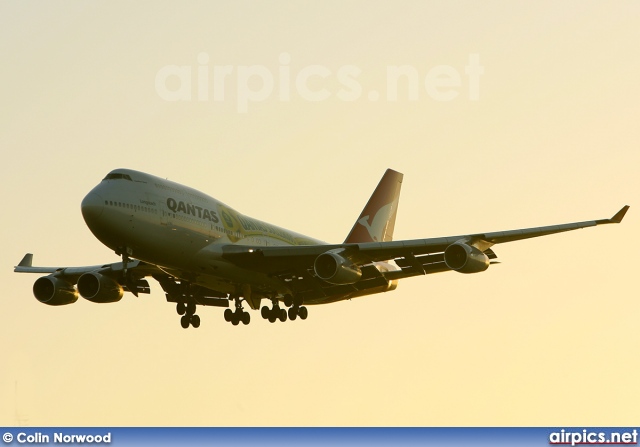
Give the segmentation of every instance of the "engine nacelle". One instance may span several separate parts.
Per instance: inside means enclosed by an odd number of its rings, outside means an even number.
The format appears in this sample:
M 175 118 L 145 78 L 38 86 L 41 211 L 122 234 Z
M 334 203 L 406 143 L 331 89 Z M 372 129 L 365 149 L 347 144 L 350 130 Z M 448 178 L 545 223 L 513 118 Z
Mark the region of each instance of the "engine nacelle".
M 314 263 L 314 270 L 316 275 L 323 280 L 329 283 L 339 285 L 348 284 L 352 284 L 358 281 L 362 275 L 360 268 L 350 260 L 333 251 L 327 251 L 317 257 Z
M 110 303 L 119 301 L 122 297 L 124 292 L 122 286 L 116 281 L 106 276 L 93 272 L 89 272 L 82 275 L 78 280 L 77 287 L 78 291 L 83 298 L 96 303 Z
M 34 295 L 38 301 L 45 304 L 55 306 L 70 304 L 76 302 L 78 298 L 78 293 L 72 284 L 53 276 L 44 276 L 35 281 L 33 288 Z
M 461 273 L 476 273 L 484 271 L 489 267 L 490 261 L 486 254 L 475 247 L 460 242 L 456 242 L 447 247 L 444 253 L 444 260 L 446 265 L 451 269 Z

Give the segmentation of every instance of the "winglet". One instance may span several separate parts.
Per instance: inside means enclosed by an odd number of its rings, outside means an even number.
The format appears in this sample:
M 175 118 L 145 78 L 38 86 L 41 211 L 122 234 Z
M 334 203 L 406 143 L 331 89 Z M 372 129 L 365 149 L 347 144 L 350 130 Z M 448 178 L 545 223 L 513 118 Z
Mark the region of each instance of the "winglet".
M 33 254 L 29 253 L 27 253 L 23 258 L 18 265 L 20 267 L 32 267 Z
M 608 219 L 603 219 L 597 220 L 595 221 L 597 225 L 604 224 L 616 223 L 620 223 L 625 215 L 629 208 L 629 207 L 630 206 L 626 205 L 617 212 L 612 218 Z
M 613 223 L 621 223 L 621 222 L 629 208 L 629 207 L 630 206 L 626 205 L 615 214 L 610 220 Z

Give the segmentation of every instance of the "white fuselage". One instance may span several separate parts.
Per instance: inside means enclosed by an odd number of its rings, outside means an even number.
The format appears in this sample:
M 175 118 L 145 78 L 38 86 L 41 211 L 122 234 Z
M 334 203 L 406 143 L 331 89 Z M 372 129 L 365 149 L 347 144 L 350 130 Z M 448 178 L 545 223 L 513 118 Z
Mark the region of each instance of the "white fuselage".
M 132 170 L 119 169 L 112 172 L 86 196 L 82 203 L 82 212 L 88 227 L 101 242 L 118 253 L 127 253 L 132 257 L 158 266 L 178 278 L 226 293 L 237 293 L 238 284 L 246 284 L 255 291 L 266 290 L 277 290 L 282 293 L 287 293 L 280 281 L 276 281 L 264 274 L 240 268 L 224 260 L 220 249 L 222 245 L 235 244 L 256 246 L 317 245 L 323 242 L 243 215 L 215 199 L 196 190 L 155 176 Z

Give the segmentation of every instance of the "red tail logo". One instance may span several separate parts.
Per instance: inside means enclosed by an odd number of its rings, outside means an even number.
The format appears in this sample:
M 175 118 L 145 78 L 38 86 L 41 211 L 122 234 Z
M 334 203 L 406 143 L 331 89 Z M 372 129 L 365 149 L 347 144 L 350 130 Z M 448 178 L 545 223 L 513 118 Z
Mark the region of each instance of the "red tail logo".
M 347 243 L 380 242 L 393 240 L 392 239 L 403 175 L 388 168 L 371 197 L 364 208 L 345 241 Z

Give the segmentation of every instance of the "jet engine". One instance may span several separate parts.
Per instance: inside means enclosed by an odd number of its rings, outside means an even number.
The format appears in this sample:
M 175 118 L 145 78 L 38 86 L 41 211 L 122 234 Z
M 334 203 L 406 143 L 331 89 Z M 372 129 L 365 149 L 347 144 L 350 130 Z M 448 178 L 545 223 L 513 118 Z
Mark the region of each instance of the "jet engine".
M 82 275 L 78 280 L 77 287 L 78 291 L 83 298 L 96 303 L 110 303 L 119 301 L 122 297 L 124 292 L 122 286 L 116 281 L 108 277 L 95 272 L 89 272 Z
M 78 298 L 78 293 L 72 284 L 65 281 L 54 276 L 49 275 L 42 277 L 35 281 L 33 288 L 34 295 L 38 301 L 45 304 L 54 306 L 70 304 L 76 302 Z
M 352 284 L 358 281 L 362 275 L 360 268 L 350 260 L 333 251 L 328 251 L 318 256 L 315 261 L 314 266 L 314 270 L 316 275 L 323 280 L 329 283 L 339 285 L 348 284 Z
M 444 260 L 447 267 L 461 273 L 476 273 L 484 271 L 489 267 L 490 261 L 486 254 L 475 247 L 460 242 L 456 242 L 448 246 L 444 253 Z

